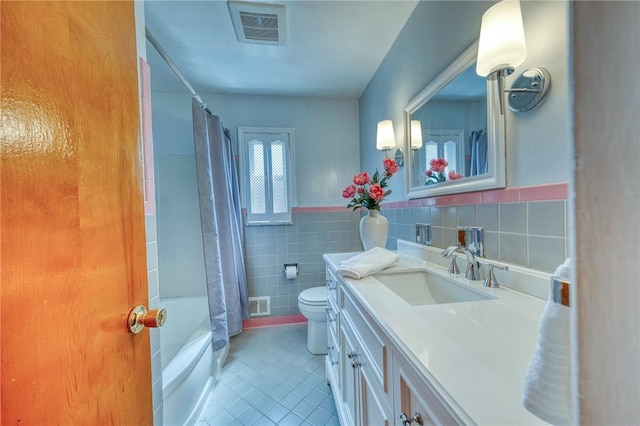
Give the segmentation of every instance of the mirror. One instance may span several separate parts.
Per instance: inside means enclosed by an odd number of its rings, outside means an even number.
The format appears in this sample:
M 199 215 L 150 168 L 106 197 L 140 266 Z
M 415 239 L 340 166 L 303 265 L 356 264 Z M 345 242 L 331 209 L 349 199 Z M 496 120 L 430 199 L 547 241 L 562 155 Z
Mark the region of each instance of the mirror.
M 418 94 L 411 101 L 405 108 L 406 156 L 407 160 L 406 173 L 408 197 L 415 198 L 467 192 L 506 187 L 504 117 L 500 110 L 496 81 L 491 81 L 477 75 L 475 69 L 478 43 L 476 41 Z

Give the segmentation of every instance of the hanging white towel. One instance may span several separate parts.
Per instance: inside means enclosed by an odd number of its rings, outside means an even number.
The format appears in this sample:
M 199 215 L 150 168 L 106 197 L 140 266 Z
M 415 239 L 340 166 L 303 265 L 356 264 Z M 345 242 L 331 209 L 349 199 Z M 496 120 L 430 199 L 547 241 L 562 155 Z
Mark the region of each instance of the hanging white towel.
M 360 279 L 375 273 L 379 272 L 396 264 L 399 258 L 398 254 L 379 247 L 375 247 L 371 249 L 356 255 L 339 263 L 337 273 L 345 277 Z
M 524 381 L 523 397 L 522 402 L 525 408 L 543 420 L 555 425 L 571 424 L 570 379 L 570 356 L 569 335 L 570 307 L 554 302 L 550 296 L 542 315 L 539 338 Z M 568 280 L 570 273 L 570 260 L 568 259 L 555 271 L 554 275 Z

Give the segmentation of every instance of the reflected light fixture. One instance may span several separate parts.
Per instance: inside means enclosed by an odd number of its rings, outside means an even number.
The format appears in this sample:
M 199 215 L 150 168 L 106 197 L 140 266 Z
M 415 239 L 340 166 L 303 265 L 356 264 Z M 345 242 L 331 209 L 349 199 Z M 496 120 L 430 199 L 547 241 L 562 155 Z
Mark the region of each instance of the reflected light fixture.
M 421 122 L 418 120 L 411 120 L 410 130 L 411 144 L 411 149 L 414 151 L 419 150 L 423 145 L 422 133 L 421 126 Z
M 376 147 L 378 150 L 385 151 L 385 157 L 395 159 L 398 166 L 403 166 L 403 157 L 402 150 L 398 148 L 392 156 L 390 154 L 390 150 L 396 148 L 395 132 L 394 131 L 392 120 L 383 120 L 377 123 Z
M 510 92 L 509 103 L 511 110 L 517 112 L 530 110 L 545 98 L 550 84 L 550 75 L 544 68 L 529 68 L 517 78 L 511 89 L 504 90 L 504 79 L 526 60 L 527 53 L 521 9 L 519 0 L 502 0 L 487 10 L 482 18 L 476 69 L 477 74 L 491 80 L 497 80 L 499 96 L 500 112 L 504 113 L 504 105 L 503 92 Z

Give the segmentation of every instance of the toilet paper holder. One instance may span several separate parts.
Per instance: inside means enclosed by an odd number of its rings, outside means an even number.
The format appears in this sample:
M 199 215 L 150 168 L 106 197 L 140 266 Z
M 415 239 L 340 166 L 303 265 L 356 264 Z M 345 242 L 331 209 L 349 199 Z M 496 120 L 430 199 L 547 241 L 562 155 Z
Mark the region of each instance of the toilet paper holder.
M 296 268 L 295 269 L 295 273 L 296 277 L 299 273 L 299 270 L 298 263 L 285 263 L 283 267 L 283 273 L 287 276 L 288 269 L 292 267 Z

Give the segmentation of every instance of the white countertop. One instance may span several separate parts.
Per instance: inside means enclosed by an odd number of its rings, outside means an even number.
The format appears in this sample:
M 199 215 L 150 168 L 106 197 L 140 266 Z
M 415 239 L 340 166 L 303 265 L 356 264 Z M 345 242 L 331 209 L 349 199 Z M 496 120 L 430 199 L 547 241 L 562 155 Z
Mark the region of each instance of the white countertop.
M 380 325 L 443 395 L 452 407 L 459 407 L 466 413 L 465 417 L 480 425 L 537 425 L 546 423 L 525 409 L 521 402 L 524 378 L 537 341 L 540 321 L 545 304 L 544 300 L 504 287 L 494 289 L 484 288 L 481 281 L 470 281 L 459 275 L 454 277 L 460 283 L 493 295 L 496 299 L 479 301 L 420 306 L 412 306 L 371 276 L 361 279 L 345 279 Z M 450 277 L 446 269 L 439 265 L 400 253 L 400 263 L 387 271 L 425 268 Z M 356 253 L 324 254 L 324 259 L 335 269 L 339 262 Z

